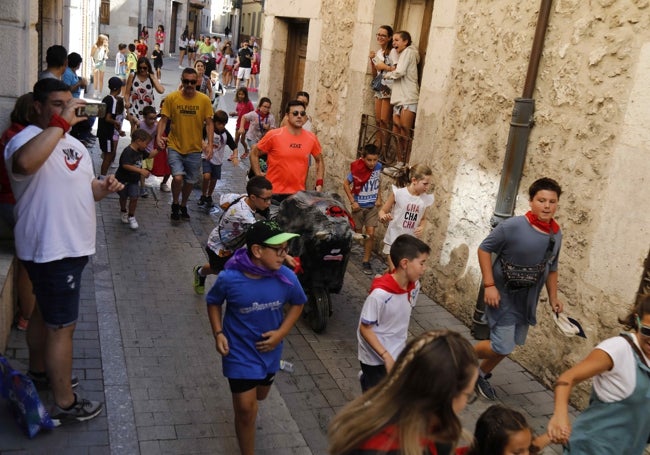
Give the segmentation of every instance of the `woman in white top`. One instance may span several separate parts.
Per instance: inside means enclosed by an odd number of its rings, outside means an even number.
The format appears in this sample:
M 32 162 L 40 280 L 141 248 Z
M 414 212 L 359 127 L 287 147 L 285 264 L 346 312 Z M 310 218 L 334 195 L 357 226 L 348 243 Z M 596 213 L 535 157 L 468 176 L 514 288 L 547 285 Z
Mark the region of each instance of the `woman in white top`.
M 91 60 L 93 65 L 94 87 L 95 91 L 94 96 L 96 98 L 101 98 L 101 94 L 104 84 L 104 75 L 106 67 L 106 61 L 108 58 L 108 38 L 106 35 L 100 34 L 96 42 L 91 49 Z
M 599 454 L 640 455 L 644 453 L 650 432 L 650 294 L 639 295 L 635 306 L 625 319 L 619 320 L 629 332 L 625 332 L 601 342 L 584 360 L 562 374 L 555 383 L 555 409 L 548 426 L 548 433 L 551 438 L 565 445 L 564 454 Z M 573 386 L 593 377 L 593 388 L 589 405 L 575 420 L 572 427 L 568 413 L 568 400 Z
M 380 73 L 382 74 L 390 70 L 391 67 L 397 64 L 398 58 L 397 52 L 393 47 L 392 41 L 393 35 L 393 28 L 387 25 L 383 25 L 379 27 L 376 36 L 376 40 L 380 47 L 377 51 L 371 51 L 369 55 L 372 68 L 373 79 Z M 391 88 L 393 83 L 392 79 L 382 79 L 382 86 L 381 90 L 374 90 L 375 106 L 376 125 L 384 130 L 389 130 L 392 110 L 391 105 Z M 385 131 L 379 130 L 377 134 L 378 142 L 376 144 L 380 150 L 385 141 L 386 137 Z
M 390 67 L 386 73 L 385 79 L 394 80 L 391 95 L 391 103 L 393 107 L 393 131 L 407 138 L 411 136 L 411 131 L 414 125 L 419 95 L 418 70 L 417 66 L 420 59 L 418 50 L 412 43 L 410 34 L 406 31 L 398 31 L 393 36 L 393 45 L 399 56 L 397 63 Z M 407 140 L 401 139 L 401 160 L 407 159 Z

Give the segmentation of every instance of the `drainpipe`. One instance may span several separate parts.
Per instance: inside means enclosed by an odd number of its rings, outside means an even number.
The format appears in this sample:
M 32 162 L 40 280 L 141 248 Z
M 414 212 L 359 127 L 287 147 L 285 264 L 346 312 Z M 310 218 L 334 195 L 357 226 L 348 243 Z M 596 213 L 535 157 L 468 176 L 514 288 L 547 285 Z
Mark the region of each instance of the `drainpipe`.
M 532 98 L 534 91 L 547 28 L 551 9 L 552 0 L 542 0 L 539 13 L 525 82 L 522 97 L 515 99 L 510 125 L 510 129 L 497 197 L 495 209 L 490 221 L 492 228 L 496 227 L 500 222 L 513 216 L 516 200 L 526 156 L 530 131 L 534 124 L 534 112 L 535 104 Z M 489 330 L 486 323 L 482 322 L 482 318 L 485 308 L 483 283 L 481 280 L 480 288 L 476 303 L 476 308 L 473 318 L 472 335 L 477 339 L 489 339 Z

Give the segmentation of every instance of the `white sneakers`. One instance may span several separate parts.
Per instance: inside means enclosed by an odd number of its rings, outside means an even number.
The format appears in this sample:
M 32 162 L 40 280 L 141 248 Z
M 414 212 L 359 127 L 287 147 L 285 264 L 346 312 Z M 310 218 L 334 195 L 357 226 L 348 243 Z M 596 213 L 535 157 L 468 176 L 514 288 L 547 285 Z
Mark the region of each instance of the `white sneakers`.
M 134 216 L 130 216 L 125 212 L 121 212 L 121 222 L 124 224 L 128 224 L 131 229 L 135 230 L 139 228 L 139 224 Z

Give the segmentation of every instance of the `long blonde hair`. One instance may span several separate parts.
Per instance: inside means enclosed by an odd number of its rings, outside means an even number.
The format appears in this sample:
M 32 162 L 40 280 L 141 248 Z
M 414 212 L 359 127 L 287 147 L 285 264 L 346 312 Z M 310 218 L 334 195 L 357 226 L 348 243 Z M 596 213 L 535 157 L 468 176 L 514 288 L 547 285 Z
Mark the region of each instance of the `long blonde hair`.
M 461 423 L 453 409 L 453 400 L 467 388 L 477 369 L 478 361 L 472 345 L 458 333 L 446 330 L 427 332 L 409 342 L 398 358 L 392 370 L 384 380 L 350 403 L 332 421 L 328 429 L 329 453 L 333 455 L 343 455 L 357 448 L 365 441 L 389 425 L 394 425 L 398 428 L 401 453 L 405 455 L 422 455 L 422 439 L 434 439 L 439 442 L 456 444 L 462 432 Z
M 96 47 L 100 47 L 103 46 L 107 48 L 108 46 L 107 40 L 108 42 L 108 36 L 103 34 L 99 34 L 97 40 L 97 41 L 95 44 Z M 106 40 L 106 43 L 103 41 Z

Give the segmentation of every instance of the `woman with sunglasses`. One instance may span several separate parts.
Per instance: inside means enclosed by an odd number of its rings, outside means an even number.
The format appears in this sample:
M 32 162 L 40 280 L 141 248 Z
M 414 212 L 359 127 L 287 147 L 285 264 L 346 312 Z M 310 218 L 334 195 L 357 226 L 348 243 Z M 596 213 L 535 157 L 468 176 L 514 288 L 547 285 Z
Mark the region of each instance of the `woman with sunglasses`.
M 640 455 L 644 452 L 650 433 L 650 294 L 638 295 L 636 304 L 627 316 L 619 321 L 629 331 L 603 341 L 581 362 L 561 375 L 555 383 L 555 410 L 548 426 L 548 432 L 552 440 L 565 443 L 564 454 L 601 454 Z M 593 377 L 593 388 L 589 405 L 575 420 L 572 428 L 568 413 L 568 400 L 573 386 Z
M 126 82 L 125 97 L 125 107 L 128 111 L 128 118 L 131 124 L 133 130 L 135 130 L 140 122 L 144 120 L 143 108 L 147 106 L 153 106 L 154 100 L 154 90 L 160 94 L 164 93 L 164 88 L 157 78 L 150 62 L 146 57 L 140 57 L 137 62 L 136 72 L 130 74 Z
M 399 57 L 396 50 L 393 46 L 392 40 L 393 36 L 393 28 L 387 25 L 383 25 L 378 28 L 376 36 L 377 43 L 381 47 L 376 51 L 371 51 L 369 55 L 372 71 L 373 78 L 380 74 L 384 74 L 397 64 Z M 375 102 L 375 111 L 376 125 L 384 130 L 378 130 L 377 137 L 378 141 L 376 144 L 380 150 L 387 137 L 386 130 L 388 130 L 391 124 L 392 111 L 391 102 L 391 89 L 393 82 L 391 79 L 382 79 L 382 86 L 380 90 L 373 90 Z

